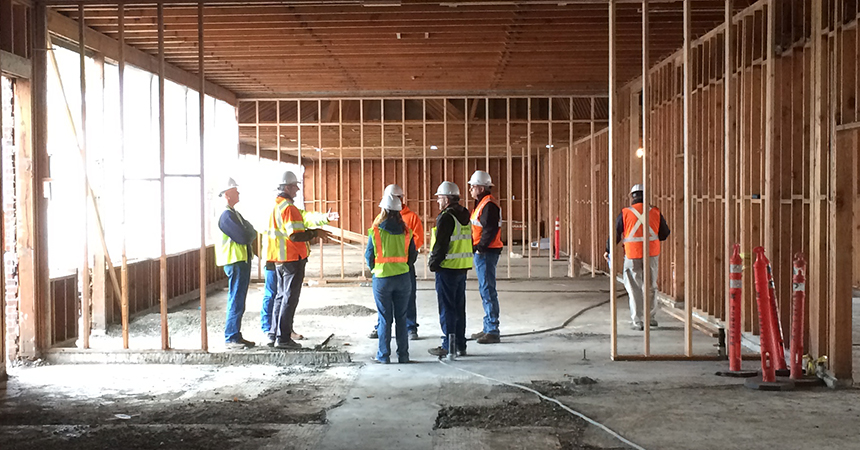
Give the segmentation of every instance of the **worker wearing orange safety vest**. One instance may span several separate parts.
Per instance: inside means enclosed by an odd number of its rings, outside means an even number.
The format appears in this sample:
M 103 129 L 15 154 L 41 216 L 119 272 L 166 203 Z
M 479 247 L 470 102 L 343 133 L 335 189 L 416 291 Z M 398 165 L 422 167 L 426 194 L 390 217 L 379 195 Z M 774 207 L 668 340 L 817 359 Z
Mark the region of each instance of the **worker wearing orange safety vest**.
M 401 209 L 399 213 L 406 227 L 411 230 L 416 249 L 420 251 L 424 242 L 424 230 L 422 222 L 419 216 L 408 208 L 405 201 L 404 191 L 398 184 L 391 184 L 385 187 L 383 194 L 383 198 L 389 195 L 397 198 L 401 203 Z M 417 305 L 416 306 L 417 293 L 417 283 L 414 263 L 409 265 L 409 269 L 411 285 L 411 291 L 406 313 L 406 323 L 408 336 L 409 340 L 418 340 Z M 378 318 L 377 323 L 369 336 L 372 339 L 378 339 L 378 328 L 381 318 Z
M 663 215 L 656 206 L 650 206 L 646 220 L 648 231 L 646 239 L 641 220 L 644 214 L 643 189 L 639 183 L 632 187 L 630 194 L 632 199 L 631 206 L 624 208 L 617 218 L 616 223 L 616 243 L 623 242 L 625 254 L 623 269 L 623 276 L 624 284 L 628 294 L 631 314 L 631 328 L 640 331 L 644 329 L 643 297 L 644 293 L 643 257 L 646 240 L 649 254 L 651 312 L 649 314 L 650 327 L 658 326 L 655 316 L 657 308 L 656 295 L 658 267 L 661 242 L 668 238 L 670 231 Z M 604 256 L 608 262 L 609 250 L 609 240 L 607 240 L 606 252 Z
M 372 361 L 379 363 L 389 364 L 391 351 L 390 346 L 392 323 L 395 327 L 398 363 L 410 363 L 407 330 L 407 308 L 414 278 L 413 268 L 417 255 L 412 230 L 408 228 L 401 216 L 402 205 L 399 198 L 390 194 L 385 195 L 379 205 L 382 210 L 368 231 L 368 243 L 365 253 L 365 259 L 373 275 L 372 286 L 378 312 L 378 350 Z
M 320 229 L 307 228 L 306 225 L 319 226 L 339 218 L 338 212 L 330 212 L 325 214 L 305 212 L 294 205 L 295 196 L 300 191 L 298 178 L 291 171 L 286 171 L 280 179 L 278 196 L 269 221 L 267 247 L 267 261 L 275 262 L 278 284 L 272 314 L 272 322 L 269 334 L 274 341 L 273 346 L 280 349 L 298 349 L 302 346 L 291 338 L 294 317 L 302 287 L 308 255 L 310 251 L 308 242 L 316 237 L 323 237 L 326 233 Z
M 492 180 L 490 175 L 486 171 L 478 170 L 473 173 L 469 181 L 471 197 L 478 202 L 471 214 L 472 238 L 474 252 L 473 263 L 479 284 L 479 288 L 485 313 L 483 320 L 483 328 L 481 332 L 475 333 L 471 336 L 480 344 L 500 343 L 499 319 L 499 304 L 496 286 L 496 269 L 503 246 L 501 239 L 501 209 L 499 203 L 491 194 Z

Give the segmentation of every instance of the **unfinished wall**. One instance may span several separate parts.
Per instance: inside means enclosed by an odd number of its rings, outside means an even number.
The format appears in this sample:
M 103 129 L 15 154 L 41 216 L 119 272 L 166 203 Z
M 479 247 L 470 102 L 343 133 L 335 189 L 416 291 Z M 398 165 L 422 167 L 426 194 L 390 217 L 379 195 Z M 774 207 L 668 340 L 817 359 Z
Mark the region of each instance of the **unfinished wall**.
M 681 301 L 687 291 L 694 310 L 717 321 L 725 320 L 727 255 L 730 244 L 739 242 L 744 258 L 743 331 L 759 332 L 751 268 L 753 247 L 764 246 L 773 268 L 784 334 L 789 335 L 792 261 L 796 252 L 804 252 L 809 265 L 807 286 L 808 348 L 812 356 L 829 355 L 837 371 L 850 374 L 850 284 L 860 284 L 860 265 L 844 260 L 860 237 L 860 219 L 852 210 L 860 211 L 856 131 L 860 117 L 855 103 L 859 92 L 858 63 L 857 2 L 807 1 L 794 2 L 758 2 L 733 17 L 731 30 L 729 107 L 726 111 L 725 26 L 719 27 L 694 41 L 691 47 L 690 148 L 683 146 L 683 54 L 679 52 L 653 66 L 649 74 L 650 142 L 646 143 L 652 203 L 661 209 L 673 233 L 662 248 L 658 284 L 661 291 Z M 636 103 L 641 92 L 641 80 L 620 88 L 613 158 L 616 205 L 626 205 L 629 186 L 641 179 L 635 167 L 640 161 L 632 155 L 640 116 Z M 598 157 L 591 166 L 599 178 L 604 170 L 602 157 L 609 154 L 606 129 L 594 134 Z M 575 229 L 574 236 L 601 244 L 609 232 L 605 221 L 596 228 Z M 684 157 L 690 161 L 690 229 L 684 229 Z M 583 261 L 603 267 L 602 248 L 596 257 L 586 248 L 576 247 Z M 574 183 L 573 198 L 588 204 L 589 188 L 585 183 Z M 690 244 L 689 279 L 684 279 L 684 242 Z M 590 139 L 578 140 L 573 151 L 589 151 Z M 608 218 L 607 205 L 598 199 L 598 218 Z M 606 192 L 605 182 L 598 181 L 598 195 Z M 580 169 L 578 177 L 586 177 L 587 170 Z

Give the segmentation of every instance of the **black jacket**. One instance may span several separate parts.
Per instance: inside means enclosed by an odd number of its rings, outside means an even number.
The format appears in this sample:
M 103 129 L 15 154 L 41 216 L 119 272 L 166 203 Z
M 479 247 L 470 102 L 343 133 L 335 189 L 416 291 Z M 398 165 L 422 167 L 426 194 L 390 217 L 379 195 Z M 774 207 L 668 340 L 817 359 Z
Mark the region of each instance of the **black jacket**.
M 461 225 L 466 226 L 470 223 L 470 215 L 468 210 L 458 203 L 450 205 L 437 216 L 436 221 L 436 240 L 428 260 L 429 269 L 434 272 L 443 269 L 440 265 L 444 261 L 448 251 L 451 236 L 455 230 L 454 216 Z M 467 269 L 444 269 L 446 270 L 469 270 Z

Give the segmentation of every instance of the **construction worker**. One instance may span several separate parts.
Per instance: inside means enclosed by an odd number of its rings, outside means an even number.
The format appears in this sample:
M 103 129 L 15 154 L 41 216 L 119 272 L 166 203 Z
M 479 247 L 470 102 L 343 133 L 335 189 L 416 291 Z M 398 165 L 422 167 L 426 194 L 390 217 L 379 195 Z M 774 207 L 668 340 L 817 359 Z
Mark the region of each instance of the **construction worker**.
M 402 188 L 396 184 L 391 184 L 385 187 L 383 194 L 383 198 L 388 195 L 391 195 L 398 198 L 401 202 L 402 207 L 399 213 L 403 221 L 412 232 L 416 248 L 420 251 L 423 246 L 424 232 L 422 222 L 418 215 L 409 209 L 405 202 L 405 197 Z M 418 340 L 417 308 L 416 304 L 417 292 L 417 286 L 416 273 L 413 261 L 409 266 L 411 289 L 406 314 L 406 323 L 408 336 L 410 340 Z M 379 319 L 369 337 L 373 339 L 378 338 L 378 333 Z
M 645 240 L 641 220 L 643 216 L 643 188 L 639 183 L 631 188 L 631 205 L 623 209 L 616 219 L 616 244 L 622 241 L 625 253 L 623 268 L 623 276 L 624 284 L 628 294 L 631 317 L 631 329 L 642 331 L 644 327 L 643 296 L 644 283 L 643 266 L 643 249 Z M 649 322 L 651 327 L 659 326 L 655 316 L 657 308 L 656 293 L 660 242 L 668 238 L 670 231 L 663 215 L 656 206 L 650 206 L 647 219 L 649 231 L 648 236 L 650 283 L 650 305 Z M 609 262 L 609 249 L 610 243 L 608 238 L 604 258 Z
M 410 361 L 409 357 L 407 333 L 407 308 L 414 281 L 413 269 L 417 254 L 412 231 L 404 222 L 400 214 L 402 207 L 399 197 L 389 194 L 384 196 L 379 206 L 382 210 L 368 231 L 368 243 L 365 254 L 367 265 L 371 269 L 373 291 L 378 311 L 379 323 L 378 331 L 379 337 L 377 354 L 371 359 L 375 362 L 386 364 L 390 362 L 390 345 L 392 320 L 395 325 L 398 363 L 406 363 Z
M 218 196 L 226 199 L 226 207 L 219 219 L 218 226 L 222 233 L 221 239 L 216 244 L 215 258 L 217 266 L 222 266 L 228 278 L 228 296 L 225 329 L 225 340 L 227 349 L 231 350 L 255 347 L 255 343 L 243 338 L 241 332 L 241 323 L 245 308 L 246 298 L 250 280 L 251 260 L 253 256 L 252 244 L 256 238 L 257 232 L 249 222 L 245 220 L 239 212 L 234 209 L 239 200 L 238 184 L 230 177 Z
M 269 332 L 273 347 L 280 349 L 298 349 L 302 347 L 292 337 L 293 322 L 301 291 L 308 256 L 310 252 L 309 241 L 316 237 L 325 237 L 326 233 L 322 229 L 307 228 L 311 226 L 320 226 L 339 218 L 338 213 L 307 213 L 294 205 L 294 199 L 300 189 L 297 176 L 289 171 L 285 171 L 279 182 L 279 193 L 269 221 L 267 255 L 267 261 L 275 262 L 278 284 L 272 314 L 272 324 Z
M 471 215 L 472 242 L 474 251 L 473 260 L 485 314 L 483 320 L 483 330 L 470 336 L 480 344 L 500 343 L 499 320 L 499 305 L 496 287 L 496 268 L 503 246 L 501 239 L 501 209 L 497 200 L 491 195 L 492 179 L 486 171 L 477 170 L 472 175 L 468 183 L 471 197 L 476 200 L 477 204 Z
M 431 232 L 431 252 L 428 263 L 431 271 L 435 273 L 435 282 L 442 334 L 442 345 L 428 350 L 431 355 L 440 357 L 447 356 L 450 350 L 461 356 L 466 355 L 466 340 L 465 331 L 466 321 L 465 302 L 466 278 L 467 272 L 472 266 L 472 240 L 468 209 L 459 204 L 460 192 L 458 185 L 445 180 L 436 190 L 437 202 L 441 211 L 436 220 L 436 225 Z M 449 337 L 454 337 L 454 342 L 449 342 Z

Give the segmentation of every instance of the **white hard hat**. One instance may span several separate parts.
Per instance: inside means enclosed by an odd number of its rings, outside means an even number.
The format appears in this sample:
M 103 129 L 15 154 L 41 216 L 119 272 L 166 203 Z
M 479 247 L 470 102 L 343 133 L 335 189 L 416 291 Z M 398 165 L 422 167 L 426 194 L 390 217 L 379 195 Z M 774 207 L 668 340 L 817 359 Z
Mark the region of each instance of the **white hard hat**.
M 448 181 L 443 181 L 439 186 L 435 194 L 435 195 L 440 196 L 460 196 L 460 192 L 459 188 L 455 183 Z
M 397 197 L 401 197 L 404 195 L 403 190 L 399 185 L 395 184 L 390 184 L 384 189 L 383 196 L 390 195 L 392 195 Z
M 481 170 L 476 170 L 472 175 L 468 183 L 469 185 L 473 185 L 489 187 L 494 186 L 492 182 L 491 176 L 486 172 Z
M 402 205 L 401 200 L 397 197 L 391 194 L 387 194 L 383 196 L 383 198 L 378 206 L 384 210 L 395 211 L 402 211 Z
M 219 193 L 219 197 L 229 190 L 234 188 L 238 188 L 238 184 L 236 182 L 232 177 L 228 177 L 226 182 L 223 186 L 222 190 Z
M 279 185 L 282 186 L 294 184 L 298 184 L 299 182 L 296 176 L 293 172 L 289 171 L 285 171 L 281 176 Z
M 637 192 L 641 192 L 644 190 L 642 185 L 640 184 L 635 184 L 631 189 L 630 193 L 631 195 Z

